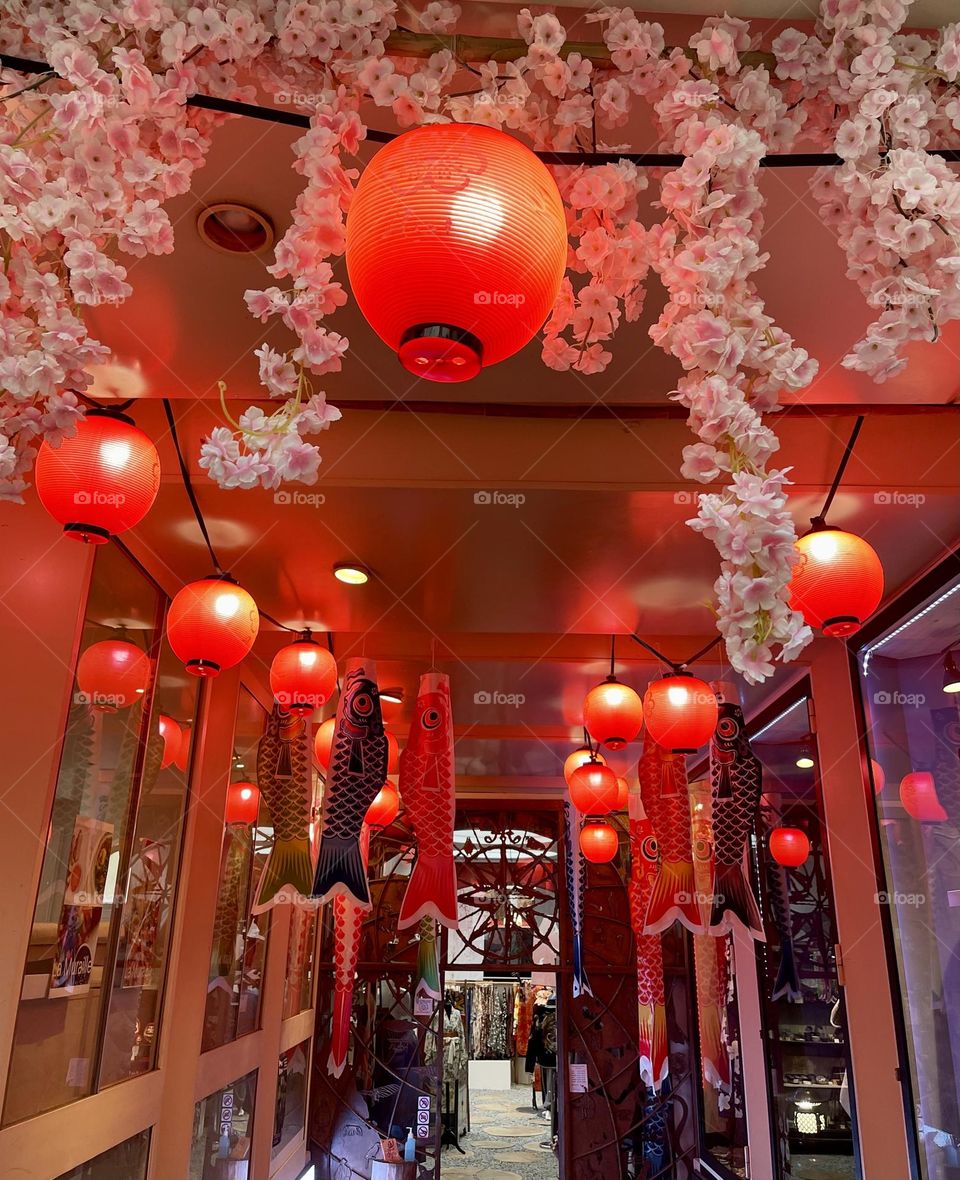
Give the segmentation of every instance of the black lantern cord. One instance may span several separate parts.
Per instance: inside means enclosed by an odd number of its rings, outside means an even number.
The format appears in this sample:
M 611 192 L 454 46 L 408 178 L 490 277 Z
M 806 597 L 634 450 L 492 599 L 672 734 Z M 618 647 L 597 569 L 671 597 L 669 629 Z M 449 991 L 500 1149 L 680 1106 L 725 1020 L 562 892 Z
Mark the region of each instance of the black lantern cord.
M 810 520 L 813 525 L 823 527 L 826 518 L 838 490 L 855 445 L 865 420 L 864 416 L 860 414 L 857 418 L 823 506 L 819 515 Z
M 111 402 L 106 405 L 89 396 L 82 392 L 74 390 L 74 395 L 86 405 L 89 409 L 117 414 L 125 414 L 134 404 L 137 399 L 133 398 L 128 399 L 120 403 L 115 402 Z
M 722 638 L 718 636 L 685 660 L 676 661 L 667 656 L 635 633 L 631 633 L 631 638 L 663 663 L 667 664 L 674 672 L 682 672 L 720 644 Z
M 683 154 L 665 153 L 584 152 L 559 152 L 537 151 L 536 155 L 546 163 L 554 165 L 599 165 L 627 160 L 639 167 L 680 167 L 686 158 Z M 310 128 L 310 117 L 292 112 L 208 95 L 196 94 L 187 98 L 187 106 L 305 129 Z M 788 153 L 763 156 L 760 162 L 762 168 L 776 168 L 840 166 L 845 162 L 836 153 Z M 25 74 L 51 74 L 51 80 L 57 76 L 48 64 L 8 54 L 0 54 L 0 66 Z M 931 149 L 925 153 L 952 163 L 960 162 L 960 149 Z M 372 142 L 387 143 L 397 138 L 396 134 L 368 128 L 366 138 Z

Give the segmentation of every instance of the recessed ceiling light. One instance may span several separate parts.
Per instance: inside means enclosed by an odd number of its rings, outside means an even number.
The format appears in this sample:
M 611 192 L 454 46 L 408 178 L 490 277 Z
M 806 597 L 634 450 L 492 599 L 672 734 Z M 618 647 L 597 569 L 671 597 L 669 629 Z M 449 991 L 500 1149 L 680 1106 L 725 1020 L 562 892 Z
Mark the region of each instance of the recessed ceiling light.
M 943 686 L 943 692 L 950 694 L 955 694 L 960 693 L 960 670 L 956 657 L 952 651 L 948 651 L 945 656 L 944 663 Z
M 402 704 L 403 700 L 403 688 L 385 688 L 380 691 L 379 695 L 381 700 L 393 704 Z
M 351 562 L 342 562 L 335 565 L 333 571 L 335 577 L 340 581 L 349 585 L 362 585 L 369 581 L 370 573 L 363 565 Z
M 198 231 L 205 242 L 218 251 L 232 254 L 259 253 L 273 244 L 274 230 L 269 218 L 253 209 L 236 203 L 218 203 L 204 208 L 200 213 L 197 221 Z
M 801 769 L 809 769 L 813 768 L 815 764 L 814 760 L 808 751 L 805 750 L 800 753 L 796 760 L 796 766 Z

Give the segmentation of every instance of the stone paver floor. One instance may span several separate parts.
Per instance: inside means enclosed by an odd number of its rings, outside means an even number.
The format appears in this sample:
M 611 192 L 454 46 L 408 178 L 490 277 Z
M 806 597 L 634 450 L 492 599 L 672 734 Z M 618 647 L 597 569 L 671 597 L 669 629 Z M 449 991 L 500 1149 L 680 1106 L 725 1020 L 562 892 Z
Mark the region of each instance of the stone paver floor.
M 515 1086 L 509 1091 L 492 1091 L 476 1090 L 471 1092 L 471 1132 L 460 1141 L 467 1155 L 461 1155 L 451 1146 L 443 1150 L 441 1173 L 442 1180 L 557 1180 L 557 1161 L 552 1151 L 541 1148 L 540 1143 L 550 1138 L 550 1125 L 531 1106 L 530 1086 Z

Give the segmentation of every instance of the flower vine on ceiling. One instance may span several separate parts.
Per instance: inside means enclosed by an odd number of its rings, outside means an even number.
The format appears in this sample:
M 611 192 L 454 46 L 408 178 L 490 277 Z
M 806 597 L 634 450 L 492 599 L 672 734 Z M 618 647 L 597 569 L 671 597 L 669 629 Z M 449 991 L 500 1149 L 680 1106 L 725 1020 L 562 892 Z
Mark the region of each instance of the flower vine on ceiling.
M 627 152 L 615 135 L 639 106 L 648 110 L 667 150 L 684 155 L 682 166 L 654 174 L 626 161 L 554 168 L 570 224 L 569 270 L 542 339 L 542 361 L 552 369 L 596 374 L 610 363 L 620 322 L 638 320 L 651 270 L 667 292 L 667 303 L 649 334 L 685 371 L 674 394 L 699 441 L 684 449 L 682 475 L 717 488 L 701 494 L 693 527 L 714 542 L 722 563 L 715 587 L 718 622 L 732 665 L 750 681 L 761 681 L 809 642 L 810 632 L 788 601 L 796 532 L 787 505 L 788 470 L 771 466 L 779 442 L 767 422 L 783 391 L 800 392 L 814 377 L 817 363 L 766 312 L 754 280 L 768 257 L 759 248 L 764 206 L 757 179 L 763 155 L 806 148 L 838 152 L 844 163 L 817 175 L 812 190 L 876 319 L 842 362 L 881 381 L 903 368 L 907 341 L 935 341 L 941 324 L 960 315 L 960 181 L 929 149 L 955 144 L 960 125 L 960 23 L 928 35 L 902 33 L 909 7 L 900 0 L 824 0 L 814 30 L 782 29 L 768 44 L 736 17 L 709 17 L 685 46 L 668 47 L 663 28 L 626 8 L 605 7 L 586 16 L 597 25 L 597 53 L 567 50 L 567 32 L 554 12 L 520 11 L 517 28 L 526 50 L 510 61 L 463 62 L 454 55 L 460 7 L 440 0 L 417 10 L 383 0 L 188 3 L 184 0 L 71 0 L 55 8 L 36 0 L 6 0 L 0 51 L 50 64 L 37 76 L 4 70 L 0 117 L 0 388 L 0 498 L 20 499 L 41 438 L 55 444 L 74 430 L 93 366 L 108 360 L 108 350 L 85 328 L 84 307 L 120 303 L 132 292 L 122 257 L 170 253 L 175 244 L 165 202 L 188 191 L 223 115 L 186 105 L 195 92 L 242 101 L 293 101 L 309 113 L 310 127 L 294 146 L 294 167 L 306 181 L 269 271 L 276 284 L 244 295 L 251 314 L 263 322 L 279 316 L 297 342 L 285 352 L 264 343 L 255 354 L 273 412 L 254 406 L 204 441 L 199 462 L 222 488 L 276 487 L 285 481 L 316 482 L 321 455 L 312 438 L 340 417 L 315 380 L 340 368 L 349 342 L 325 323 L 348 298 L 329 261 L 341 255 L 367 110 L 389 109 L 400 128 L 444 120 L 484 123 L 516 134 L 537 150 Z M 637 199 L 651 182 L 659 184 L 660 222 L 643 225 Z M 437 35 L 433 52 L 413 57 L 409 30 Z

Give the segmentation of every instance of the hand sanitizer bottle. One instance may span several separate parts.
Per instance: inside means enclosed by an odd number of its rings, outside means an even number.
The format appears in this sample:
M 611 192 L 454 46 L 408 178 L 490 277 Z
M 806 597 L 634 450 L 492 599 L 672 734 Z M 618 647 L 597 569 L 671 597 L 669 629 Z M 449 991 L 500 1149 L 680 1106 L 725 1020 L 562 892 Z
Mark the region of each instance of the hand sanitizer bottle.
M 416 1161 L 416 1142 L 413 1135 L 412 1128 L 408 1128 L 408 1135 L 404 1147 L 404 1161 Z

